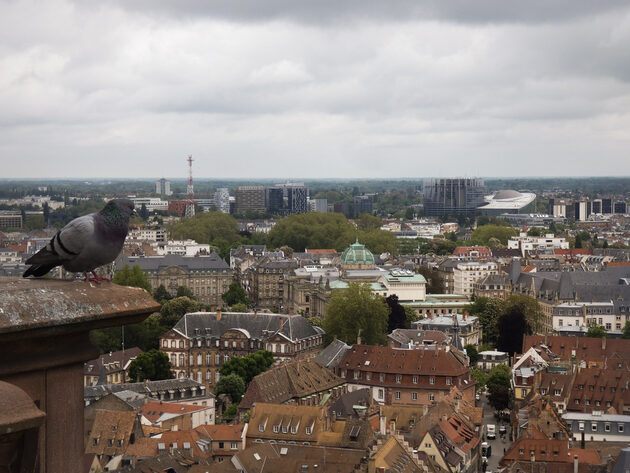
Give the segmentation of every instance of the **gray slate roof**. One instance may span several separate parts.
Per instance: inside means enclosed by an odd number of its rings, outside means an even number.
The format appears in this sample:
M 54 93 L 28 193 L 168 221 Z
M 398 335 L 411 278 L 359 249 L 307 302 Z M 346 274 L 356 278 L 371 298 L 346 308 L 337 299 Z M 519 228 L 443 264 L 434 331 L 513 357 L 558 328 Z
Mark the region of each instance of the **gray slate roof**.
M 237 329 L 246 330 L 251 339 L 265 340 L 277 332 L 293 341 L 321 335 L 325 332 L 319 327 L 311 326 L 305 318 L 299 315 L 294 315 L 267 313 L 235 313 L 231 312 L 222 313 L 218 321 L 216 312 L 196 312 L 185 314 L 176 324 L 173 329 L 191 338 L 202 335 L 216 337 L 231 329 Z M 205 330 L 209 328 L 209 333 Z
M 130 391 L 149 395 L 161 392 L 168 392 L 169 390 L 188 389 L 196 386 L 200 391 L 203 386 L 204 390 L 206 386 L 188 378 L 182 378 L 180 379 L 173 379 L 153 381 L 149 381 L 137 383 L 113 384 L 84 387 L 84 399 L 95 400 L 100 398 L 107 394 L 114 393 L 119 393 L 123 391 Z M 206 397 L 215 395 L 209 393 L 205 393 Z
M 190 271 L 232 272 L 229 266 L 217 253 L 212 253 L 208 256 L 185 257 L 180 255 L 151 256 L 147 257 L 131 257 L 121 254 L 115 263 L 115 269 L 119 270 L 126 264 L 132 266 L 137 264 L 143 271 L 152 272 L 157 272 L 172 266 L 178 266 Z
M 340 340 L 335 339 L 315 357 L 315 360 L 323 365 L 328 368 L 332 368 L 338 365 L 341 360 L 344 356 L 347 350 L 349 350 L 351 347 Z
M 621 450 L 612 470 L 612 473 L 626 473 L 630 468 L 630 447 Z

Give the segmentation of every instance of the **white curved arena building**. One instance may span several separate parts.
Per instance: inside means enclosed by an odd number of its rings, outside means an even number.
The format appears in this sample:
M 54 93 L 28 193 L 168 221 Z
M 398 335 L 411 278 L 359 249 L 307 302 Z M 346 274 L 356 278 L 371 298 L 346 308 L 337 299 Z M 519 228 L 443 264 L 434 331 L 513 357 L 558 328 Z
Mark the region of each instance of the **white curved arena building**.
M 477 208 L 482 214 L 495 216 L 507 213 L 512 214 L 528 213 L 534 211 L 536 195 L 533 193 L 523 193 L 513 190 L 501 190 L 492 195 L 485 197 L 486 204 Z

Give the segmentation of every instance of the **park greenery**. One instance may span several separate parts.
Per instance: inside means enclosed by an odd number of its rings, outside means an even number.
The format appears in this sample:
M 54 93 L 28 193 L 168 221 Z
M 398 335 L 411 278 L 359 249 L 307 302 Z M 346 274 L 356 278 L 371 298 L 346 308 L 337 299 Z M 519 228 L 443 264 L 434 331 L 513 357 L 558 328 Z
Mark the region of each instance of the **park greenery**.
M 166 354 L 156 349 L 152 349 L 139 355 L 130 363 L 129 370 L 129 378 L 131 382 L 141 382 L 145 380 L 159 380 L 171 378 L 171 369 L 169 360 Z
M 586 335 L 587 337 L 596 338 L 606 338 L 607 334 L 606 329 L 602 326 L 597 324 L 597 323 L 592 322 L 588 324 L 588 327 Z
M 360 336 L 364 344 L 373 345 L 385 345 L 390 309 L 382 296 L 373 295 L 368 284 L 351 283 L 346 290 L 334 290 L 323 322 L 323 326 L 329 343 L 334 336 L 348 344 L 357 343 L 357 337 Z
M 124 265 L 124 267 L 116 272 L 112 281 L 117 284 L 124 286 L 137 287 L 144 289 L 151 293 L 151 287 L 146 275 L 137 264 L 130 268 L 129 265 Z
M 374 219 L 369 216 L 363 216 L 359 220 L 361 225 L 358 229 L 341 214 L 337 213 L 326 213 L 312 212 L 310 213 L 292 215 L 278 221 L 269 233 L 267 244 L 273 248 L 279 248 L 286 245 L 296 251 L 303 251 L 308 248 L 331 249 L 342 251 L 357 239 L 374 253 L 381 253 L 388 252 L 392 254 L 398 254 L 396 237 L 393 233 L 381 230 Z

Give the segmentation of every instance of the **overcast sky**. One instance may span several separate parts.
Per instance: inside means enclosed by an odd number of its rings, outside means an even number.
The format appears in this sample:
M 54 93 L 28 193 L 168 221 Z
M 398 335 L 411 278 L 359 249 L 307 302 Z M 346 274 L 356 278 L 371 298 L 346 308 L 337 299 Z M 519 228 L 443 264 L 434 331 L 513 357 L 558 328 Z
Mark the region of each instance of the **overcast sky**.
M 193 155 L 196 178 L 260 177 L 301 178 L 329 177 L 544 176 L 630 175 L 630 5 L 628 1 L 560 0 L 389 1 L 343 0 L 225 0 L 98 0 L 0 0 L 0 177 L 186 177 L 186 156 Z

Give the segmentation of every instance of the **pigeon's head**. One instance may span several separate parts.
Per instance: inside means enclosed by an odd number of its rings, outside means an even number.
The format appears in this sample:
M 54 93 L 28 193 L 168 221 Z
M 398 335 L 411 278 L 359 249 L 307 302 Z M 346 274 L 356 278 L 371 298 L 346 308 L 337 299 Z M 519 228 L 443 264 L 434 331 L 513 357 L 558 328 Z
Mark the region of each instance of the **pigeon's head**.
M 105 207 L 102 211 L 103 214 L 113 216 L 119 216 L 126 220 L 128 220 L 131 215 L 135 214 L 134 206 L 134 202 L 128 199 L 113 199 L 107 203 Z

